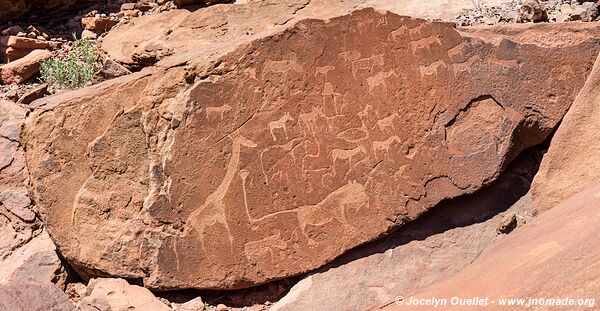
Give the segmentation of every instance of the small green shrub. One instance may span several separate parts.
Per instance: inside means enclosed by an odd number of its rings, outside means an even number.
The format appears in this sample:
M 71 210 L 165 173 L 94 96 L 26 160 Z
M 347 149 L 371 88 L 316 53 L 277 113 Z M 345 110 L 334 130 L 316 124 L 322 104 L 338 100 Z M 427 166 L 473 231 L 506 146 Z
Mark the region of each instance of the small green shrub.
M 71 49 L 66 57 L 62 59 L 54 58 L 46 61 L 41 64 L 41 79 L 56 88 L 63 89 L 67 88 L 71 89 L 81 87 L 91 80 L 95 73 L 99 71 L 101 67 L 99 56 L 94 45 L 90 40 L 84 39 L 73 41 Z

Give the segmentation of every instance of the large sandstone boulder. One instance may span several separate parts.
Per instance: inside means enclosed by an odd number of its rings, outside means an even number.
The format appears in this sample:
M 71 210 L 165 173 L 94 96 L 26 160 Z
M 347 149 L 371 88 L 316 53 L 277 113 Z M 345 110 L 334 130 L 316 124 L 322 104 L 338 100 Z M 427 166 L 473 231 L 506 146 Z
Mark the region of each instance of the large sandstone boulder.
M 514 29 L 520 40 L 499 33 L 490 40 L 476 35 L 477 31 L 463 35 L 450 24 L 429 22 L 364 9 L 329 21 L 305 20 L 274 35 L 254 40 L 221 57 L 197 56 L 186 67 L 166 59 L 158 66 L 87 88 L 39 100 L 27 126 L 27 157 L 36 198 L 49 232 L 63 254 L 83 276 L 106 275 L 143 279 L 144 285 L 154 289 L 193 288 L 231 289 L 251 286 L 315 269 L 358 245 L 371 241 L 414 219 L 443 200 L 476 191 L 496 179 L 509 162 L 525 148 L 542 142 L 557 124 L 583 84 L 600 47 L 599 32 L 594 26 L 576 25 L 577 31 L 593 34 L 583 39 L 569 36 L 570 28 L 554 26 Z M 543 41 L 548 31 L 558 31 L 569 40 Z
M 159 15 L 138 17 L 134 23 L 119 26 L 108 34 L 102 42 L 101 47 L 109 57 L 122 63 L 132 65 L 154 63 L 171 54 L 178 57 L 171 57 L 170 64 L 187 61 L 196 58 L 209 58 L 224 51 L 264 36 L 268 33 L 277 33 L 289 27 L 300 20 L 308 18 L 324 19 L 343 15 L 359 8 L 368 8 L 372 7 L 401 15 L 441 20 L 453 20 L 462 10 L 473 7 L 471 2 L 462 0 L 439 0 L 433 1 L 411 0 L 283 0 L 272 1 L 253 0 L 247 0 L 225 5 L 214 5 L 191 12 L 187 10 L 175 10 Z M 490 5 L 504 5 L 512 0 L 495 0 L 485 2 Z
M 447 304 L 438 308 L 444 310 L 465 310 L 474 309 L 497 310 L 524 310 L 527 308 L 499 304 L 501 298 L 522 298 L 527 303 L 530 298 L 539 299 L 561 299 L 556 306 L 550 305 L 551 301 L 541 305 L 535 303 L 529 308 L 541 310 L 557 309 L 572 310 L 589 310 L 597 308 L 597 298 L 600 294 L 600 271 L 597 264 L 600 259 L 600 233 L 600 214 L 597 209 L 600 202 L 600 185 L 597 184 L 575 195 L 512 233 L 483 252 L 479 258 L 464 270 L 445 281 L 437 283 L 414 295 L 405 297 L 402 305 L 391 303 L 381 310 L 391 311 L 398 310 L 431 310 L 433 306 L 408 306 L 410 299 L 419 299 L 428 298 L 447 299 Z M 486 306 L 451 305 L 451 297 L 466 299 L 477 297 L 488 300 Z
M 592 72 L 552 139 L 550 147 L 534 180 L 532 187 L 534 209 L 538 213 L 548 210 L 567 198 L 600 181 L 600 58 L 598 58 Z

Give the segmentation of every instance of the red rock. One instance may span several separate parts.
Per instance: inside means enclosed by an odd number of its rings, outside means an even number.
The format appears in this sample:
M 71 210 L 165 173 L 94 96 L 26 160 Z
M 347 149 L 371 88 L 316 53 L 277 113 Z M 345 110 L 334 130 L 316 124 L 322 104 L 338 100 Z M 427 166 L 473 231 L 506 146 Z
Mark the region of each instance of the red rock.
M 129 17 L 133 18 L 137 17 L 141 14 L 139 10 L 124 10 L 126 11 L 122 11 L 125 17 Z
M 19 33 L 24 31 L 23 28 L 17 25 L 13 25 L 15 26 L 11 26 L 1 31 L 0 35 L 5 36 L 14 36 L 18 34 Z
M 548 20 L 548 16 L 546 8 L 537 0 L 524 0 L 519 8 L 518 16 L 518 20 L 522 22 L 540 22 Z
M 539 213 L 549 210 L 571 196 L 600 181 L 600 108 L 598 104 L 600 100 L 600 58 L 598 58 L 590 75 L 582 89 L 568 111 L 552 139 L 551 145 L 540 166 L 539 172 L 535 177 L 532 187 L 533 203 L 535 212 Z
M 31 222 L 34 207 L 27 203 L 31 202 L 28 192 L 29 176 L 25 161 L 25 154 L 21 142 L 21 128 L 25 120 L 26 110 L 14 103 L 0 99 L 0 195 L 2 199 L 0 205 L 0 250 L 0 282 L 10 273 L 6 270 L 17 264 L 20 260 L 14 259 L 7 262 L 2 260 L 11 256 L 18 249 L 33 238 L 39 233 L 40 224 L 38 220 Z
M 93 79 L 94 83 L 100 82 L 106 80 L 115 78 L 126 75 L 132 73 L 128 69 L 111 59 L 106 59 L 104 62 L 102 67 L 99 72 L 95 75 Z
M 94 40 L 98 38 L 98 34 L 96 32 L 89 30 L 83 30 L 81 34 L 81 39 L 83 39 Z
M 65 292 L 71 301 L 75 303 L 79 303 L 79 302 L 86 294 L 86 287 L 87 286 L 82 283 L 68 283 Z
M 136 3 L 124 3 L 123 5 L 122 3 L 121 10 L 135 10 L 136 8 Z
M 590 1 L 586 1 L 580 5 L 576 5 L 572 12 L 570 14 L 570 20 L 582 21 L 587 22 L 591 22 L 595 20 L 598 16 L 600 7 L 599 5 Z
M 152 4 L 147 2 L 136 2 L 134 5 L 134 9 L 142 11 L 147 11 L 151 9 L 152 8 Z
M 7 57 L 9 62 L 11 62 L 21 58 L 27 55 L 32 51 L 38 49 L 42 49 L 55 50 L 60 47 L 60 42 L 47 41 L 43 39 L 39 39 L 16 36 L 11 36 L 7 37 L 0 37 L 0 48 L 5 45 L 4 52 Z
M 191 5 L 210 5 L 220 3 L 225 1 L 222 0 L 174 0 L 175 5 L 178 7 L 186 6 Z
M 23 311 L 77 311 L 76 307 L 71 303 L 63 292 L 53 284 L 48 282 L 44 283 L 32 282 L 12 282 L 14 283 L 0 285 L 0 310 Z
M 172 50 L 169 48 L 163 45 L 155 43 L 150 43 L 148 44 L 144 44 L 135 49 L 132 55 L 132 60 L 138 64 L 147 65 L 151 65 L 172 54 Z
M 7 46 L 17 49 L 26 49 L 30 50 L 41 49 L 52 49 L 56 48 L 56 42 L 24 37 L 10 36 L 7 42 Z
M 32 89 L 22 96 L 17 102 L 18 104 L 29 105 L 30 103 L 47 95 L 49 95 L 48 88 L 48 84 L 44 83 Z
M 224 49 L 246 43 L 257 37 L 263 36 L 267 33 L 276 33 L 306 18 L 314 18 L 325 19 L 346 14 L 357 7 L 374 7 L 401 15 L 434 19 L 451 20 L 463 10 L 472 7 L 468 1 L 453 1 L 452 6 L 437 1 L 405 0 L 400 2 L 385 0 L 311 0 L 280 0 L 276 2 L 252 1 L 244 4 L 208 6 L 191 12 L 187 10 L 175 10 L 161 14 L 136 18 L 135 23 L 129 23 L 111 30 L 103 40 L 101 47 L 112 59 L 125 64 L 135 64 L 132 55 L 138 46 L 153 43 L 161 44 L 172 50 L 178 62 L 184 63 L 196 57 L 203 57 L 208 53 L 222 53 Z M 496 0 L 500 2 L 509 2 L 506 0 Z
M 44 61 L 52 57 L 52 53 L 47 50 L 35 50 L 22 58 L 4 65 L 0 66 L 0 83 L 6 84 L 21 83 L 27 80 L 39 72 L 40 64 Z
M 46 232 L 43 232 L 32 239 L 22 246 L 12 251 L 10 255 L 0 261 L 0 283 L 28 282 L 32 281 L 54 283 L 60 288 L 64 289 L 67 277 L 64 267 L 56 251 L 55 246 Z
M 18 217 L 22 220 L 29 223 L 34 221 L 36 216 L 34 212 L 31 209 L 31 205 L 32 203 L 28 196 L 28 191 L 25 189 L 8 189 L 0 193 L 0 203 L 10 212 Z
M 201 297 L 198 297 L 194 299 L 179 305 L 175 308 L 175 310 L 180 311 L 194 311 L 201 310 L 205 309 L 205 304 L 202 300 Z
M 597 210 L 600 203 L 600 185 L 596 185 L 572 197 L 505 237 L 483 252 L 479 258 L 462 271 L 442 282 L 437 283 L 410 296 L 404 296 L 404 305 L 397 305 L 392 302 L 386 307 L 379 309 L 388 311 L 403 310 L 428 310 L 426 306 L 407 306 L 410 297 L 417 299 L 434 297 L 448 299 L 448 305 L 439 308 L 445 310 L 455 310 L 478 309 L 474 307 L 456 306 L 449 305 L 452 297 L 470 298 L 475 297 L 489 298 L 488 305 L 479 309 L 492 310 L 506 310 L 512 307 L 499 305 L 499 298 L 535 298 L 554 299 L 573 298 L 576 302 L 580 299 L 588 299 L 580 306 L 569 306 L 561 308 L 588 310 L 596 307 L 597 301 L 590 301 L 600 295 L 600 270 L 596 267 L 600 258 L 600 236 L 597 231 L 600 226 L 600 215 Z M 550 308 L 546 305 L 535 308 L 545 310 Z
M 169 311 L 173 310 L 163 303 L 151 293 L 148 289 L 134 285 L 129 285 L 124 279 L 111 279 L 104 278 L 100 279 L 94 279 L 89 282 L 86 294 L 77 305 L 83 311 L 110 310 L 141 310 L 164 311 Z
M 325 310 L 330 311 L 366 310 L 393 300 L 401 293 L 405 294 L 420 290 L 445 279 L 462 270 L 475 260 L 482 252 L 501 237 L 496 231 L 501 224 L 504 216 L 518 214 L 520 226 L 531 213 L 531 195 L 522 195 L 528 191 L 529 183 L 522 177 L 508 171 L 491 185 L 473 194 L 442 202 L 427 214 L 402 228 L 388 237 L 353 250 L 335 261 L 304 278 L 290 289 L 288 293 L 271 307 L 269 311 Z M 504 211 L 490 218 L 496 211 Z
M 94 31 L 103 32 L 107 31 L 118 23 L 118 20 L 110 17 L 83 17 L 82 20 L 82 25 L 85 30 L 89 30 Z
M 308 20 L 284 27 L 279 33 L 267 28 L 261 35 L 208 46 L 200 38 L 193 54 L 171 56 L 160 61 L 158 66 L 80 90 L 39 100 L 26 128 L 26 150 L 36 201 L 42 212 L 46 226 L 65 257 L 84 277 L 100 274 L 143 279 L 145 286 L 156 289 L 189 288 L 233 289 L 247 287 L 298 274 L 320 267 L 348 250 L 378 238 L 416 218 L 442 200 L 473 192 L 492 182 L 515 156 L 527 147 L 541 143 L 556 126 L 582 86 L 600 47 L 600 32 L 592 25 L 550 25 L 457 31 L 451 23 L 436 23 L 365 10 L 331 20 Z M 207 22 L 188 17 L 184 25 L 190 29 Z M 556 40 L 547 42 L 548 33 L 556 33 Z M 191 61 L 188 66 L 178 66 L 183 58 Z M 196 38 L 187 36 L 189 48 Z M 232 16 L 217 17 L 231 22 Z M 169 20 L 159 15 L 157 21 Z
M 29 54 L 33 50 L 23 49 L 17 49 L 10 47 L 5 50 L 5 52 L 8 62 L 12 62 L 24 57 Z

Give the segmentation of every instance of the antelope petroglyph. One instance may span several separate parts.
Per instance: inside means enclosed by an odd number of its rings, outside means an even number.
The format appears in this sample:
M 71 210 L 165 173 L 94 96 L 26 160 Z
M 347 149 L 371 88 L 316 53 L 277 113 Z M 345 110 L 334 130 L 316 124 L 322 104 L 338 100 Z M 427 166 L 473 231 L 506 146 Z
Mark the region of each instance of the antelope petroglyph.
M 398 136 L 395 135 L 390 137 L 384 141 L 373 141 L 372 144 L 373 152 L 375 153 L 378 151 L 384 151 L 386 155 L 387 155 L 391 146 L 394 142 L 401 143 L 403 143 L 402 142 Z
M 270 132 L 272 136 L 274 141 L 277 141 L 277 138 L 274 132 L 277 129 L 282 129 L 284 132 L 287 141 L 288 135 L 286 122 L 289 121 L 295 121 L 287 111 L 281 118 L 275 121 L 272 121 L 268 124 Z
M 351 149 L 348 150 L 344 149 L 333 149 L 331 152 L 332 161 L 334 162 L 337 160 L 347 160 L 352 163 L 352 158 L 362 153 L 366 154 L 366 148 L 363 146 L 358 146 L 358 147 Z
M 207 120 L 211 120 L 214 115 L 219 116 L 222 122 L 224 119 L 224 115 L 225 113 L 230 111 L 233 109 L 230 105 L 226 104 L 221 106 L 215 107 L 207 107 L 205 108 L 206 116 Z

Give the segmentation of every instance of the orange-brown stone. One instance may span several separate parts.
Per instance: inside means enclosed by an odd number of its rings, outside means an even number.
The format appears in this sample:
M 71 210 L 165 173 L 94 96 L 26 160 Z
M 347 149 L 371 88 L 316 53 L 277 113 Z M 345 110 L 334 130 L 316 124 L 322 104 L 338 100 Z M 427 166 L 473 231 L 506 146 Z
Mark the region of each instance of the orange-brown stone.
M 88 88 L 37 101 L 26 131 L 26 147 L 35 196 L 48 230 L 65 256 L 82 275 L 109 275 L 144 279 L 144 285 L 156 289 L 191 288 L 232 289 L 246 287 L 297 274 L 319 267 L 352 248 L 375 239 L 412 220 L 441 201 L 478 190 L 492 181 L 522 149 L 542 142 L 561 119 L 584 82 L 600 47 L 598 28 L 578 24 L 568 27 L 550 25 L 457 31 L 452 24 L 432 22 L 367 10 L 328 20 L 305 20 L 272 35 L 254 40 L 223 56 L 201 55 L 188 66 L 170 67 L 168 57 L 152 68 Z M 545 41 L 548 32 L 560 32 L 570 40 Z
M 391 302 L 384 307 L 372 309 L 373 311 L 432 310 L 431 305 L 415 305 L 415 301 L 435 297 L 439 299 L 447 299 L 446 304 L 437 306 L 444 310 L 461 310 L 474 309 L 497 310 L 536 308 L 542 310 L 558 307 L 583 310 L 597 308 L 597 298 L 600 293 L 600 273 L 596 264 L 600 258 L 599 247 L 594 247 L 600 243 L 598 231 L 600 224 L 600 215 L 597 208 L 600 203 L 600 184 L 596 184 L 565 200 L 557 206 L 495 243 L 483 252 L 479 258 L 460 272 L 445 280 L 436 283 L 409 296 L 405 296 L 402 304 Z M 512 301 L 513 305 L 509 305 L 508 299 L 524 299 L 521 303 L 528 307 L 516 307 L 516 300 Z M 453 296 L 465 303 L 471 298 L 471 305 L 451 303 Z

